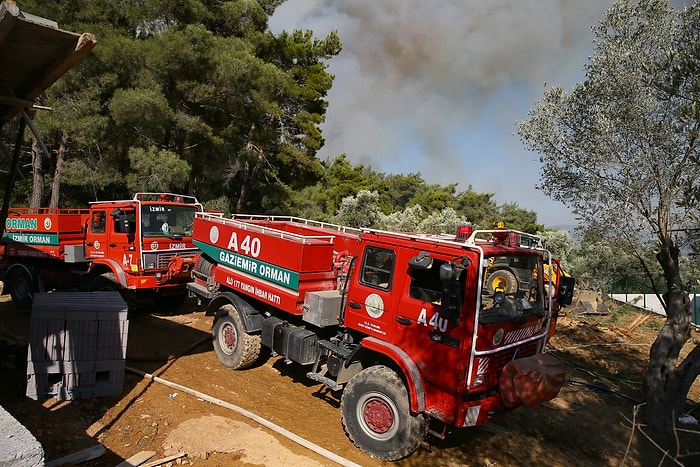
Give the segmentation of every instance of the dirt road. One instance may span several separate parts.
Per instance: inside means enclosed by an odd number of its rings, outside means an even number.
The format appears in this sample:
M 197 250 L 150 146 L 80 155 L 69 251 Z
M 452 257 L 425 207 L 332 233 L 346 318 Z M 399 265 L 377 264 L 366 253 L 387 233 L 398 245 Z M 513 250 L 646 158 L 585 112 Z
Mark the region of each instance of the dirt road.
M 640 382 L 646 368 L 649 345 L 656 333 L 652 328 L 639 328 L 629 336 L 579 317 L 563 316 L 549 351 L 570 366 L 570 381 L 557 398 L 534 409 L 519 408 L 497 422 L 482 427 L 448 432 L 445 440 L 429 439 L 417 453 L 393 465 L 484 466 L 538 465 L 561 466 L 618 466 L 626 455 L 626 466 L 646 465 L 653 456 L 634 436 L 628 451 L 633 400 L 640 398 Z M 142 451 L 155 451 L 154 460 L 175 453 L 187 454 L 175 463 L 200 466 L 287 465 L 337 465 L 331 461 L 229 409 L 127 371 L 121 396 L 62 402 L 51 399 L 37 403 L 25 397 L 26 372 L 21 354 L 16 365 L 3 365 L 0 403 L 35 434 L 45 449 L 47 461 L 100 443 L 108 449 L 106 454 L 81 466 L 112 466 Z M 190 308 L 173 315 L 159 315 L 157 310 L 146 310 L 130 315 L 126 367 L 149 373 L 252 412 L 350 462 L 365 466 L 390 465 L 373 459 L 355 448 L 344 434 L 340 419 L 339 396 L 306 379 L 304 369 L 274 356 L 246 371 L 231 371 L 221 366 L 213 352 L 210 337 L 211 320 L 201 310 Z M 29 335 L 29 314 L 16 309 L 5 295 L 0 300 L 0 327 L 21 338 Z M 692 392 L 697 404 L 699 390 Z

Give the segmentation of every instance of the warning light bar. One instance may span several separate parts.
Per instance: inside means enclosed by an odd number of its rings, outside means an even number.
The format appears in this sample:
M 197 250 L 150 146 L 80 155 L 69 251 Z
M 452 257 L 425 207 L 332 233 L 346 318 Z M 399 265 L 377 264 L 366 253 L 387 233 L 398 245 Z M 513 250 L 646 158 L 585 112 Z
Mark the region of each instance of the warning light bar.
M 472 235 L 473 231 L 473 227 L 470 225 L 463 225 L 457 227 L 456 237 L 455 240 L 458 241 L 465 241 Z

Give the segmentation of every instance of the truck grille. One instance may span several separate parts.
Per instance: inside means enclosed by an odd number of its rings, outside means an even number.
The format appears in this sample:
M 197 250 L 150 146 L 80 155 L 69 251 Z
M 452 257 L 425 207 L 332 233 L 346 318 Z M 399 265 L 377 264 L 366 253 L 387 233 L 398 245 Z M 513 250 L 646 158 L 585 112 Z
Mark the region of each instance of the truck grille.
M 194 249 L 190 250 L 167 251 L 156 253 L 148 253 L 144 254 L 144 270 L 161 269 L 167 269 L 169 263 L 172 258 L 176 256 L 180 256 L 186 261 L 193 261 L 196 255 L 198 250 Z

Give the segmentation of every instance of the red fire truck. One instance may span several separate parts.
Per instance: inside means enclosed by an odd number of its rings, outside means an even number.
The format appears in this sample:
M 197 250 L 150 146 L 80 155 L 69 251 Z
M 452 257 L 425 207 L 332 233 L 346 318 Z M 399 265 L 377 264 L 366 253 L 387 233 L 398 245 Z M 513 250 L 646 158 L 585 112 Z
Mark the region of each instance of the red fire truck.
M 354 229 L 292 217 L 239 215 L 228 218 L 207 213 L 195 214 L 193 242 L 200 250 L 188 289 L 214 315 L 213 334 L 214 349 L 222 364 L 235 370 L 250 367 L 266 348 L 308 368 L 307 377 L 341 393 L 342 425 L 354 445 L 382 460 L 397 460 L 414 452 L 428 433 L 443 438 L 449 426 L 464 427 L 486 424 L 517 405 L 533 406 L 556 396 L 564 380 L 564 371 L 554 357 L 542 353 L 555 324 L 557 307 L 571 302 L 572 279 L 558 276 L 559 290 L 553 290 L 551 278 L 545 281 L 545 264 L 551 268 L 551 258 L 532 235 L 507 230 L 477 231 L 462 228 L 459 235 L 425 235 Z
M 194 197 L 168 193 L 139 193 L 129 200 L 93 202 L 88 209 L 25 208 L 11 208 L 6 219 L 0 252 L 0 277 L 4 282 L 4 292 L 9 293 L 17 306 L 30 307 L 35 292 L 77 288 L 87 290 L 120 290 L 129 296 L 142 292 L 152 294 L 164 305 L 174 305 L 186 298 L 185 284 L 190 278 L 190 268 L 197 252 L 192 243 L 192 229 L 195 212 L 203 211 L 202 205 Z

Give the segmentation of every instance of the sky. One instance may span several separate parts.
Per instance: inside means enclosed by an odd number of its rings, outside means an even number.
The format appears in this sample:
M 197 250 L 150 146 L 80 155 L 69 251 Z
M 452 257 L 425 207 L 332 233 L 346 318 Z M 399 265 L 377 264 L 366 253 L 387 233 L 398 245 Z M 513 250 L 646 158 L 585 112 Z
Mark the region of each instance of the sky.
M 286 0 L 268 21 L 272 32 L 310 30 L 320 39 L 337 30 L 343 45 L 342 53 L 330 60 L 328 71 L 335 75 L 325 122 L 321 126 L 326 145 L 316 155 L 326 161 L 344 153 L 352 164 L 364 164 L 386 174 L 420 173 L 427 183 L 445 185 L 458 182 L 457 191 L 465 191 L 471 186 L 477 193 L 493 193 L 496 203 L 513 202 L 538 214 L 538 221 L 548 227 L 577 224 L 572 212 L 561 203 L 552 200 L 538 188 L 540 167 L 537 154 L 526 150 L 516 133 L 516 122 L 528 119 L 528 112 L 552 85 L 560 85 L 567 91 L 584 79 L 583 71 L 592 50 L 593 35 L 590 28 L 600 22 L 613 0 L 440 0 Z

